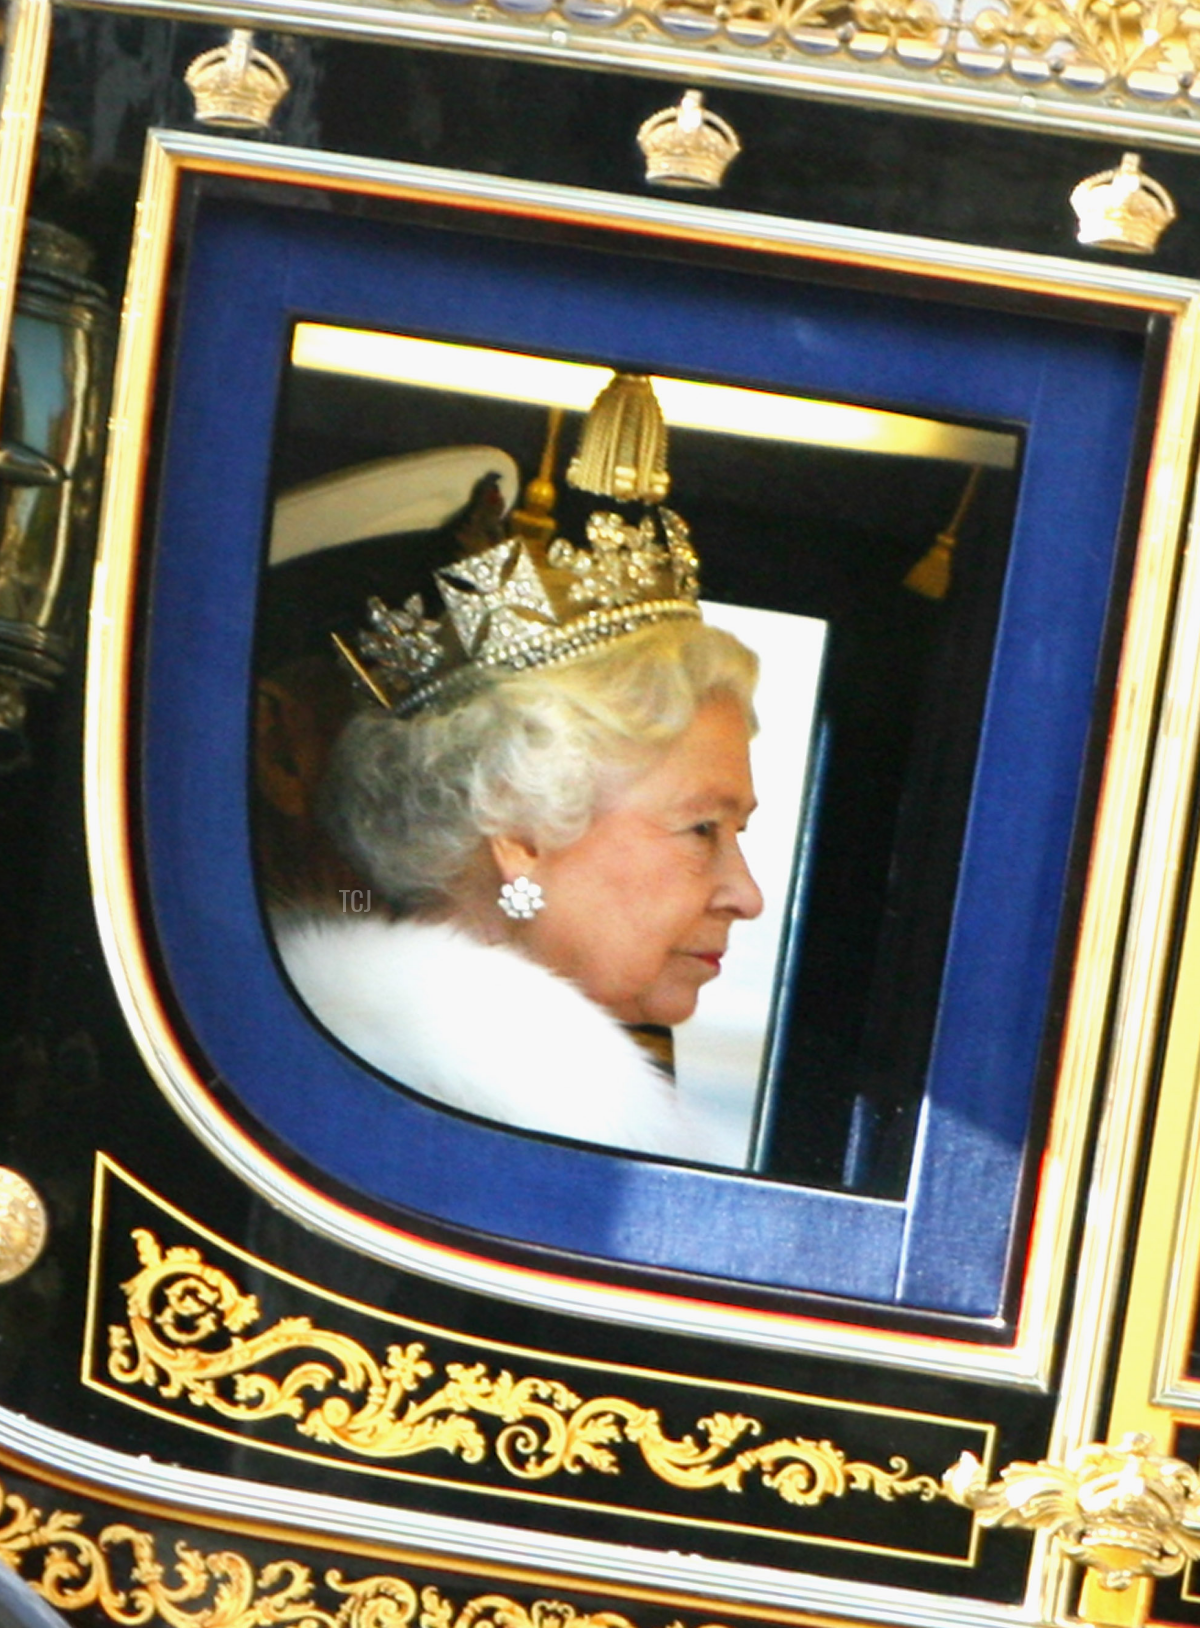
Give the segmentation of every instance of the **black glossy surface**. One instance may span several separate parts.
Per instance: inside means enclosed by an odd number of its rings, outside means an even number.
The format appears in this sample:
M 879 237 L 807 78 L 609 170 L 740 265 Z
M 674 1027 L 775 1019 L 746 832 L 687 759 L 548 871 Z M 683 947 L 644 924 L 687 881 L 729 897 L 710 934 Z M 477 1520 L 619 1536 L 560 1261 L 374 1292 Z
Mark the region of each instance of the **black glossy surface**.
M 783 95 L 719 89 L 709 101 L 738 128 L 744 146 L 721 191 L 701 197 L 706 205 L 1114 263 L 1130 258 L 1081 249 L 1075 242 L 1069 191 L 1083 176 L 1112 165 L 1120 155 L 1106 142 L 856 107 Z M 272 138 L 287 144 L 650 196 L 633 136 L 645 116 L 679 97 L 679 82 L 453 52 L 264 34 L 257 37 L 289 73 L 295 87 L 278 112 Z M 109 281 L 119 277 L 128 222 L 121 219 L 140 164 L 142 130 L 152 123 L 194 128 L 182 71 L 194 55 L 220 41 L 217 29 L 62 9 L 58 16 L 48 111 L 86 137 L 91 169 L 89 195 L 70 198 L 60 182 L 58 208 L 97 243 Z M 1181 213 L 1148 266 L 1187 275 L 1200 253 L 1200 212 L 1189 207 L 1200 190 L 1200 172 L 1186 153 L 1147 153 L 1146 167 L 1173 192 Z
M 606 1583 L 541 1575 L 516 1548 L 506 1564 L 489 1566 L 448 1557 L 367 1553 L 239 1528 L 238 1524 L 211 1517 L 203 1522 L 181 1520 L 168 1509 L 126 1508 L 118 1501 L 72 1488 L 48 1487 L 0 1463 L 0 1486 L 9 1496 L 36 1504 L 29 1537 L 16 1558 L 23 1576 L 75 1597 L 71 1620 L 97 1628 L 111 1619 L 112 1600 L 143 1599 L 192 1585 L 174 1613 L 199 1618 L 204 1610 L 221 1609 L 234 1620 L 296 1620 L 304 1607 L 314 1610 L 310 1620 L 341 1626 L 369 1617 L 370 1607 L 398 1621 L 482 1622 L 524 1628 L 549 1621 L 571 1628 L 577 1614 L 607 1627 L 688 1628 L 734 1619 L 751 1624 L 795 1620 L 800 1601 L 787 1614 L 687 1600 L 684 1605 L 641 1591 L 632 1600 Z M 55 1540 L 67 1522 L 79 1534 L 72 1546 L 73 1574 L 54 1574 Z M 108 1585 L 103 1603 L 93 1604 L 95 1583 Z M 105 1530 L 110 1535 L 102 1547 L 96 1540 Z
M 472 1337 L 696 1377 L 710 1383 L 713 1407 L 742 1386 L 772 1387 L 998 1422 L 997 1463 L 1041 1456 L 1052 1397 L 654 1334 L 507 1305 L 396 1273 L 306 1232 L 256 1199 L 186 1134 L 139 1060 L 110 986 L 94 925 L 82 830 L 79 666 L 54 696 L 38 699 L 30 726 L 30 759 L 0 776 L 0 971 L 3 975 L 1 1160 L 33 1178 L 51 1209 L 52 1245 L 32 1272 L 0 1293 L 0 1392 L 7 1407 L 127 1452 L 355 1496 L 371 1495 L 482 1519 L 479 1496 L 450 1484 L 374 1493 L 332 1464 L 270 1456 L 128 1407 L 79 1384 L 94 1150 L 101 1148 L 202 1225 L 306 1280 L 449 1329 L 467 1350 Z M 714 205 L 1079 257 L 1065 198 L 1076 181 L 1118 156 L 1103 143 L 1046 137 L 743 92 L 719 92 L 711 102 L 737 125 L 746 149 Z M 676 83 L 439 52 L 263 36 L 297 83 L 280 119 L 278 139 L 307 146 L 644 194 L 632 132 L 645 115 L 679 95 Z M 35 207 L 88 236 L 97 249 L 97 279 L 120 291 L 146 125 L 190 126 L 181 68 L 217 38 L 215 29 L 64 10 L 58 18 L 48 111 L 85 135 L 91 159 L 83 186 L 44 173 Z M 985 1540 L 978 1567 L 951 1571 L 893 1558 L 805 1547 L 802 1565 L 837 1575 L 1013 1602 L 1021 1598 L 1026 1543 L 1004 1533 Z M 487 1502 L 490 1517 L 618 1541 L 646 1542 L 644 1525 L 622 1519 L 621 1497 L 636 1495 L 648 1508 L 669 1500 L 661 1485 L 645 1475 L 614 1487 L 610 1508 L 555 1510 L 496 1497 Z M 1189 158 L 1162 153 L 1149 166 L 1174 192 L 1184 211 L 1153 267 L 1189 272 L 1200 252 L 1199 170 Z M 706 1538 L 706 1553 L 786 1565 L 777 1541 L 730 1532 Z M 887 1508 L 888 1542 L 919 1532 L 928 1512 L 915 1503 Z M 864 1425 L 863 1454 L 882 1462 L 890 1443 Z M 778 1518 L 778 1504 L 759 1492 L 745 1506 Z M 437 1473 L 453 1484 L 455 1464 L 447 1460 Z M 603 1505 L 606 1485 L 597 1477 L 592 1496 Z

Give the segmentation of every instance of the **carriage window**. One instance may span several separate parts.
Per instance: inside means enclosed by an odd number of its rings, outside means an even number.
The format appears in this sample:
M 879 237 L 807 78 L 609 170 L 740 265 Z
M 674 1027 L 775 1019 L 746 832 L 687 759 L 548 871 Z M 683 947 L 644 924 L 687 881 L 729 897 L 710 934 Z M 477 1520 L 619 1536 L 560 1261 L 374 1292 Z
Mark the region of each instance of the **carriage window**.
M 1105 623 L 1120 564 L 1147 344 L 1141 329 L 951 298 L 908 276 L 842 285 L 795 258 L 657 244 L 632 255 L 590 225 L 577 241 L 544 241 L 527 221 L 430 221 L 384 199 L 370 218 L 334 207 L 316 180 L 245 196 L 228 177 L 188 215 L 155 516 L 141 753 L 148 899 L 166 977 L 206 1068 L 271 1158 L 412 1228 L 450 1229 L 469 1251 L 550 1252 L 582 1273 L 685 1274 L 695 1295 L 819 1295 L 985 1320 L 980 1339 L 996 1340 L 1023 1263 L 1023 1198 L 1053 1080 L 1114 667 Z M 517 657 L 523 673 L 489 685 L 486 672 Z
M 305 322 L 296 324 L 277 413 L 270 531 L 256 638 L 255 841 L 259 887 L 292 983 L 334 1038 L 394 1080 L 487 1120 L 875 1197 L 902 1197 L 930 1058 L 1016 496 L 1022 437 L 1010 425 L 963 422 L 678 376 L 655 376 L 648 387 L 666 425 L 665 478 L 635 499 L 588 487 L 573 462 L 613 369 L 574 361 Z M 760 662 L 750 763 L 754 808 L 733 806 L 746 791 L 723 780 L 725 736 L 644 749 L 630 770 L 613 744 L 597 747 L 600 808 L 622 838 L 648 830 L 647 849 L 621 850 L 624 891 L 605 891 L 604 819 L 594 812 L 532 861 L 546 894 L 514 919 L 489 910 L 472 871 L 454 871 L 420 821 L 365 838 L 359 753 L 344 731 L 350 716 L 386 716 L 401 659 L 398 741 L 460 710 L 437 664 L 486 667 L 487 616 L 510 633 L 673 599 L 671 535 L 678 516 L 698 557 L 703 624 L 731 633 Z M 538 1047 L 554 1048 L 563 1091 L 587 1095 L 587 1071 L 562 1035 L 539 1035 L 542 986 L 531 978 L 513 987 L 530 1031 L 516 1037 L 521 1078 L 510 1085 L 492 1034 L 486 1081 L 463 1080 L 478 1064 L 452 1013 L 486 1010 L 480 978 L 513 976 L 509 950 L 572 985 L 652 1070 L 649 1103 L 623 1101 L 624 1051 L 604 1053 L 615 1102 L 546 1108 L 540 1098 Z M 631 637 L 619 629 L 570 662 L 554 644 L 540 673 L 602 671 Z M 432 1025 L 443 980 L 453 992 L 437 1038 L 412 1040 L 415 1016 L 396 979 Z M 646 391 L 606 428 L 629 461 Z M 696 834 L 658 829 L 694 796 L 719 802 L 696 810 Z M 719 852 L 708 884 L 704 843 L 740 847 L 745 877 Z M 453 819 L 427 789 L 428 821 L 449 844 Z M 609 1044 L 581 1004 L 579 1050 Z M 617 516 L 628 532 L 597 546 L 596 515 Z M 643 792 L 678 758 L 661 806 Z M 392 855 L 406 841 L 423 854 L 414 870 Z M 491 814 L 474 833 L 481 849 L 499 834 Z M 486 945 L 482 963 L 446 931 Z M 569 916 L 577 873 L 587 909 Z M 450 624 L 465 592 L 470 625 Z

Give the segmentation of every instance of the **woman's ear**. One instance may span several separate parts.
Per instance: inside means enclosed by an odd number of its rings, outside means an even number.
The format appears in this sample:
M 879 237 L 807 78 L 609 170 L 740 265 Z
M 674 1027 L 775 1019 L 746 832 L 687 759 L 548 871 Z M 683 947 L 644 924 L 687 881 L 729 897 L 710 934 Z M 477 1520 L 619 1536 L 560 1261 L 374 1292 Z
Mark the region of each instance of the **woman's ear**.
M 489 845 L 497 870 L 503 879 L 510 882 L 522 875 L 530 875 L 538 857 L 538 850 L 531 840 L 507 835 L 489 838 Z

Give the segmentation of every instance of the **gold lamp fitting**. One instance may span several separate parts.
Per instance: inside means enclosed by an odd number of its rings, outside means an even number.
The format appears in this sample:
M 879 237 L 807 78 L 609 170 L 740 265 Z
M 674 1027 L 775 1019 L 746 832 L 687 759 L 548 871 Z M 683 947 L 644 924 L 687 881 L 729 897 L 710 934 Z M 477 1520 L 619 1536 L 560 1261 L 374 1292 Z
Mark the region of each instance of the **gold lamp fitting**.
M 637 140 L 646 160 L 646 181 L 681 188 L 715 189 L 721 186 L 728 164 L 741 152 L 741 144 L 733 128 L 704 105 L 700 90 L 688 89 L 679 104 L 662 110 L 645 120 L 638 130 Z
M 265 130 L 269 128 L 277 106 L 291 88 L 286 74 L 272 58 L 254 46 L 252 31 L 244 29 L 233 29 L 226 44 L 197 56 L 185 71 L 184 78 L 195 99 L 195 117 L 198 122 L 219 127 Z
M 1154 253 L 1162 233 L 1178 217 L 1175 203 L 1166 188 L 1142 172 L 1139 154 L 1125 153 L 1118 168 L 1100 172 L 1081 181 L 1070 194 L 1070 202 L 1078 218 L 1077 241 L 1085 246 L 1126 253 L 1149 254 Z

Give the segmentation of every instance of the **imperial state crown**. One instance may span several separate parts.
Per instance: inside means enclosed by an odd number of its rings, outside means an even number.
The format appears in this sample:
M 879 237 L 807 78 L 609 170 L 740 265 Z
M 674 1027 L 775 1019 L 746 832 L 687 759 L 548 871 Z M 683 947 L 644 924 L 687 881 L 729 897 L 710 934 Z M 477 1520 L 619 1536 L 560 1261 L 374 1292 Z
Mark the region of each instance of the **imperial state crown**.
M 368 624 L 353 648 L 337 637 L 337 647 L 376 700 L 400 716 L 454 705 L 497 672 L 516 672 L 564 663 L 636 630 L 661 621 L 699 617 L 698 563 L 685 521 L 656 501 L 666 493 L 665 429 L 650 381 L 641 375 L 615 375 L 591 408 L 568 480 L 581 489 L 644 505 L 634 519 L 616 510 L 597 509 L 587 518 L 583 544 L 511 533 L 494 476 L 479 481 L 453 539 L 459 556 L 431 573 L 442 610 L 428 604 L 424 592 L 413 592 L 396 608 L 375 597 L 368 604 Z

